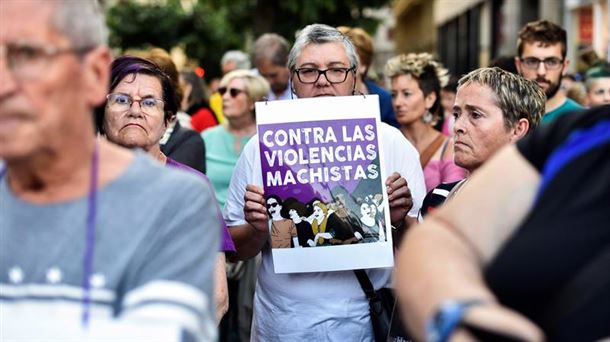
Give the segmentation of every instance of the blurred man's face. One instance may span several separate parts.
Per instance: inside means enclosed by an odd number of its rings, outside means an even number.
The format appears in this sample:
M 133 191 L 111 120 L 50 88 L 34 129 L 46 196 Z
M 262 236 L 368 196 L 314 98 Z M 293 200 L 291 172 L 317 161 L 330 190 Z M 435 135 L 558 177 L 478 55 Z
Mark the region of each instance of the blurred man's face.
M 454 131 L 454 160 L 455 164 L 472 172 L 481 165 L 499 149 L 510 142 L 513 136 L 511 130 L 508 130 L 505 126 L 502 110 L 498 107 L 496 94 L 487 86 L 472 82 L 459 88 L 456 94 L 455 104 L 453 108 L 455 120 Z
M 293 72 L 292 79 L 296 95 L 300 98 L 304 98 L 324 96 L 348 96 L 352 94 L 355 84 L 355 77 L 353 71 L 345 71 L 351 67 L 349 59 L 342 43 L 338 42 L 332 42 L 320 44 L 311 43 L 303 48 L 296 62 L 296 69 L 307 70 L 310 72 L 315 72 L 315 70 L 330 70 L 326 73 L 334 72 L 336 76 L 346 76 L 342 82 L 338 82 L 339 78 L 335 78 L 331 77 L 331 81 L 336 79 L 337 83 L 331 83 L 327 77 L 320 75 L 314 83 L 307 83 L 300 80 L 296 72 Z
M 52 28 L 51 21 L 54 9 L 52 1 L 0 1 L 0 46 L 4 51 L 0 61 L 0 159 L 23 159 L 56 145 L 60 141 L 68 139 L 70 134 L 83 128 L 84 111 L 91 111 L 91 94 L 87 94 L 86 79 L 83 75 L 86 63 L 81 61 L 72 48 L 69 39 Z M 100 84 L 105 88 L 107 84 Z
M 536 42 L 534 43 L 525 43 L 521 57 L 515 58 L 515 63 L 520 75 L 529 80 L 535 81 L 544 91 L 548 99 L 553 98 L 557 93 L 561 84 L 562 77 L 567 72 L 568 60 L 563 58 L 561 51 L 561 44 L 559 43 L 552 45 L 544 46 L 540 43 Z M 538 60 L 537 64 L 531 62 Z M 548 62 L 541 62 L 546 60 Z
M 227 61 L 221 65 L 221 70 L 223 75 L 225 75 L 231 71 L 236 70 L 237 68 L 237 66 L 235 62 L 231 61 Z
M 589 84 L 590 84 L 587 95 L 588 101 L 589 106 L 593 107 L 595 106 L 606 105 L 610 104 L 610 77 L 600 77 L 592 80 Z
M 283 93 L 288 87 L 288 83 L 290 75 L 289 69 L 284 66 L 276 65 L 272 63 L 268 59 L 264 59 L 257 64 L 257 68 L 262 77 L 266 79 L 270 86 L 274 94 L 279 95 Z

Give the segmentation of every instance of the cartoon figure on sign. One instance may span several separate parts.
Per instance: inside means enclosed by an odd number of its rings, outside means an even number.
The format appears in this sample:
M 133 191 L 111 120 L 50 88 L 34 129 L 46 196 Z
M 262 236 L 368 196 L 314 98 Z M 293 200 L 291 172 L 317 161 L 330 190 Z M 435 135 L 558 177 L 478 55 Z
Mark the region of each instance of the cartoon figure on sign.
M 315 237 L 313 241 L 307 243 L 311 246 L 320 246 L 328 244 L 328 239 L 332 239 L 332 235 L 325 230 L 327 230 L 328 214 L 328 208 L 326 204 L 316 199 L 311 204 L 313 211 L 312 215 L 310 217 L 310 221 L 312 225 L 312 230 Z
M 372 195 L 367 195 L 364 199 L 360 199 L 360 220 L 362 224 L 362 229 L 364 233 L 364 237 L 363 242 L 370 242 L 385 241 L 385 235 L 382 228 L 383 224 L 381 218 L 381 213 L 378 209 L 378 207 Z
M 333 196 L 335 200 L 333 204 L 334 212 L 328 215 L 327 229 L 329 229 L 333 237 L 329 242 L 334 245 L 360 243 L 362 241 L 364 232 L 362 231 L 361 224 L 358 219 L 352 211 L 357 207 L 353 199 L 346 189 L 342 187 L 333 189 Z
M 282 200 L 277 196 L 271 195 L 266 199 L 267 210 L 271 219 L 271 234 L 270 232 L 272 248 L 291 248 L 292 238 L 297 237 L 297 230 L 295 224 L 292 220 L 284 218 L 281 214 L 282 208 Z
M 311 247 L 309 241 L 313 244 L 314 236 L 311 223 L 307 221 L 304 217 L 307 213 L 307 209 L 305 205 L 299 201 L 293 198 L 289 198 L 284 201 L 282 210 L 281 211 L 282 217 L 290 218 L 295 225 L 297 230 L 297 235 L 298 239 L 293 239 L 293 247 Z

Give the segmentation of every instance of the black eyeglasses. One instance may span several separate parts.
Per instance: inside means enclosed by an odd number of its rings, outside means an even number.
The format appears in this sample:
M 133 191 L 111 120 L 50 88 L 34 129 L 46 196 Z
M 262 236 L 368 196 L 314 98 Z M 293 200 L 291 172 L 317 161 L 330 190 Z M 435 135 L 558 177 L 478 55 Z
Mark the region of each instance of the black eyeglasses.
M 267 206 L 269 208 L 274 207 L 274 208 L 278 206 L 280 204 L 276 202 L 272 203 L 268 203 Z
M 218 90 L 222 97 L 228 90 L 230 95 L 230 96 L 234 98 L 235 97 L 242 93 L 246 93 L 246 91 L 241 89 L 234 88 L 220 87 Z
M 324 75 L 328 82 L 332 84 L 344 83 L 347 78 L 348 73 L 356 68 L 352 67 L 350 68 L 329 68 L 325 70 L 322 70 L 314 68 L 304 68 L 294 69 L 300 82 L 306 84 L 311 84 L 316 83 L 321 75 Z
M 522 64 L 525 68 L 534 70 L 539 68 L 540 63 L 544 63 L 546 69 L 550 70 L 554 70 L 559 68 L 562 64 L 564 60 L 555 57 L 551 57 L 543 59 L 541 59 L 534 57 L 526 57 L 524 58 L 520 58 Z

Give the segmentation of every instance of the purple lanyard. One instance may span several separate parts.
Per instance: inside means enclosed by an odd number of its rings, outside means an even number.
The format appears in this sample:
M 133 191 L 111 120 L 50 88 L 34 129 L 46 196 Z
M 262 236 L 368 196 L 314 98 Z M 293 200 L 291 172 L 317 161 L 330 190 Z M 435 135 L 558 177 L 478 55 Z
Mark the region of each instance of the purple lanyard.
M 86 237 L 86 247 L 83 259 L 83 275 L 81 287 L 83 291 L 81 323 L 83 327 L 87 327 L 89 322 L 90 304 L 90 275 L 92 274 L 93 260 L 93 255 L 95 243 L 96 217 L 97 189 L 98 169 L 99 165 L 98 146 L 96 141 L 94 148 L 94 152 L 92 158 L 92 165 L 88 198 L 88 207 Z M 7 166 L 0 170 L 0 180 L 3 178 L 7 171 Z
M 98 145 L 96 141 L 94 148 L 94 152 L 92 158 L 92 164 L 90 182 L 90 189 L 88 197 L 87 232 L 86 230 L 86 247 L 83 259 L 83 269 L 82 290 L 83 288 L 82 311 L 81 322 L 83 327 L 87 327 L 89 322 L 90 304 L 90 277 L 92 273 L 93 263 L 93 255 L 95 244 L 96 219 L 97 199 L 97 188 L 99 161 Z

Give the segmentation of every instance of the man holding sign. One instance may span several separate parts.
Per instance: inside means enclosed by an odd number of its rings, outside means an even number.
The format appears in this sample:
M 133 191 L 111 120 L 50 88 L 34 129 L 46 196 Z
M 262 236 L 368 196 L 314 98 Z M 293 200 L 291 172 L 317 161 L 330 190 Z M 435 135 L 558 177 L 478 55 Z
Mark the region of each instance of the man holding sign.
M 263 260 L 259 272 L 255 300 L 252 340 L 345 340 L 372 341 L 373 337 L 368 302 L 361 287 L 352 271 L 318 272 L 290 274 L 274 273 L 270 241 L 269 219 L 263 184 L 259 141 L 258 137 L 253 139 L 245 146 L 232 178 L 225 210 L 225 218 L 237 247 L 237 257 L 244 259 L 250 258 L 262 251 Z M 300 99 L 313 97 L 348 96 L 353 94 L 358 60 L 353 46 L 349 39 L 332 27 L 316 24 L 305 27 L 298 36 L 290 53 L 288 63 L 294 92 Z M 425 193 L 424 180 L 417 151 L 397 129 L 382 123 L 378 125 L 378 137 L 385 150 L 379 151 L 384 166 L 390 175 L 385 181 L 390 211 L 389 218 L 394 227 L 404 229 L 406 220 L 416 216 Z M 389 286 L 392 268 L 377 268 L 366 271 L 375 289 Z M 337 98 L 336 105 L 340 105 L 347 98 Z M 343 151 L 335 152 L 335 156 L 343 155 Z

